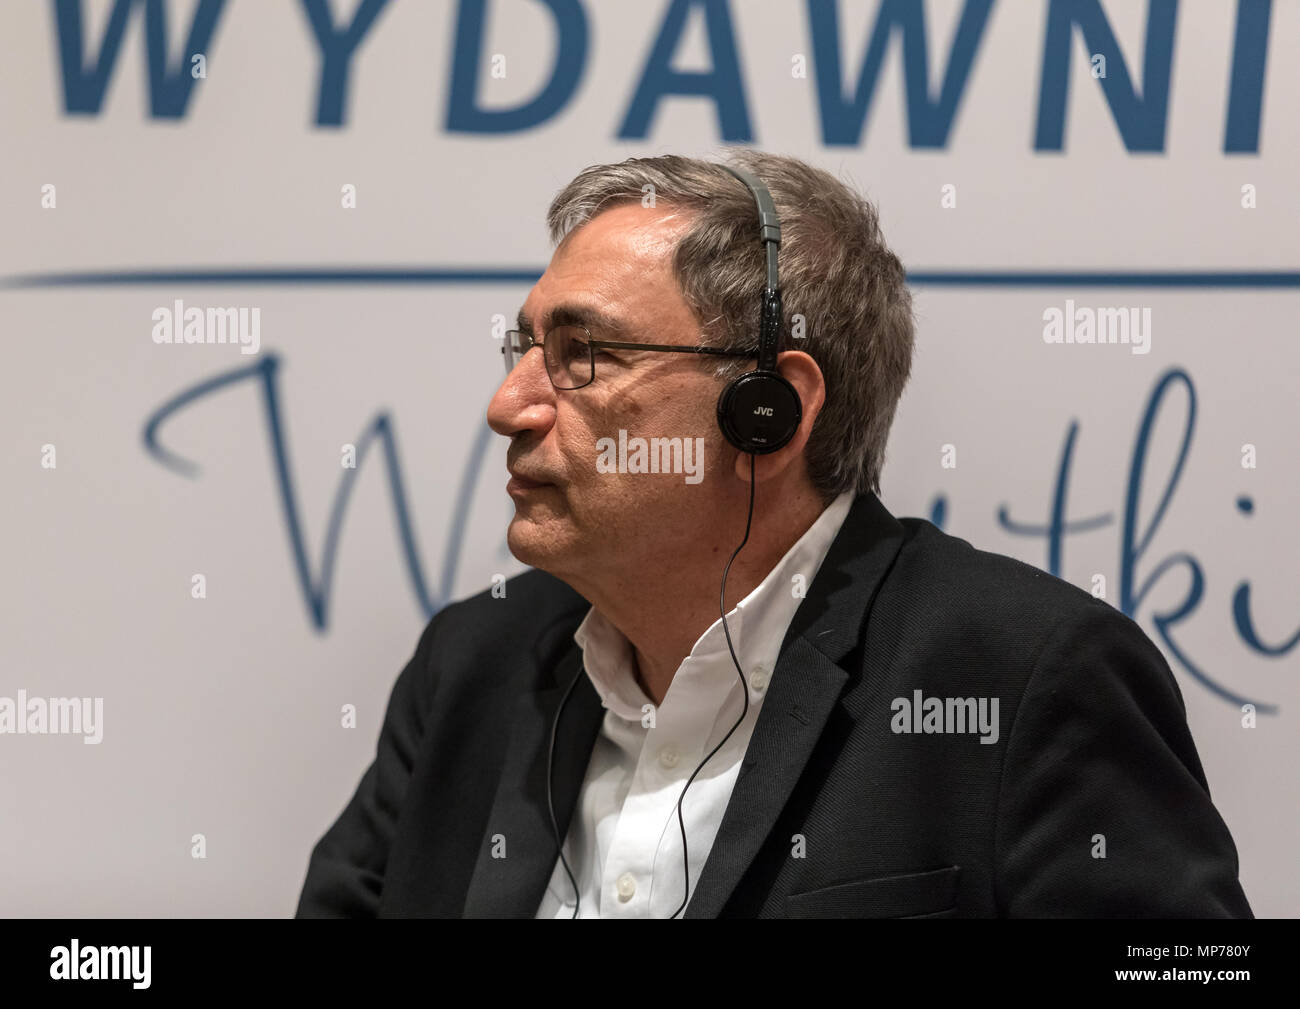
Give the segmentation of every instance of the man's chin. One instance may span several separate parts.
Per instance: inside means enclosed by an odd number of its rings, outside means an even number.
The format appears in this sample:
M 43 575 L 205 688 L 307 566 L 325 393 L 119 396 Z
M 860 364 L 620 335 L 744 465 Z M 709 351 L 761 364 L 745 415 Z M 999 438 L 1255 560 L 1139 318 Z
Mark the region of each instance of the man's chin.
M 510 524 L 507 533 L 507 545 L 513 557 L 522 563 L 541 570 L 554 571 L 560 557 L 573 551 L 564 549 L 562 538 L 555 534 L 559 531 L 550 527 L 553 522 L 540 522 L 517 514 Z

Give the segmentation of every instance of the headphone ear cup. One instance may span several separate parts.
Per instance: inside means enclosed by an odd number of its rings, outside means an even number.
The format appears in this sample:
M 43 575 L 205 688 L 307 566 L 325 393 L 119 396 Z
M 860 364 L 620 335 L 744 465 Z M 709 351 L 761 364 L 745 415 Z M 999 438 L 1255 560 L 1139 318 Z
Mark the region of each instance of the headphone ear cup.
M 717 412 L 719 427 L 729 443 L 744 452 L 755 454 L 766 454 L 784 447 L 794 436 L 802 417 L 801 401 L 793 385 L 777 373 L 753 371 L 743 374 L 728 384 L 718 399 Z

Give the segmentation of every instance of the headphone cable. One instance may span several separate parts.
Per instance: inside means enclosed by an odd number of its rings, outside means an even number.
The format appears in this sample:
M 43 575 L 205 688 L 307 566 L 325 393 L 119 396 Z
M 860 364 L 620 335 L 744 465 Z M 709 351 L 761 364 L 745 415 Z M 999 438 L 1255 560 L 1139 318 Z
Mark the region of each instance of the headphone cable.
M 553 765 L 556 737 L 560 716 L 577 682 L 585 673 L 585 666 L 580 664 L 578 672 L 569 685 L 558 707 L 552 726 L 547 765 L 547 803 L 554 837 L 556 842 L 560 860 L 575 892 L 575 905 L 572 919 L 578 919 L 580 904 L 580 892 L 574 875 L 565 857 L 554 808 L 552 790 Z
M 744 537 L 729 559 L 724 570 L 720 592 L 720 604 L 721 617 L 729 651 L 741 683 L 743 705 L 740 717 L 719 743 L 701 762 L 687 781 L 677 802 L 677 812 L 682 839 L 685 880 L 685 894 L 681 904 L 670 918 L 675 920 L 689 902 L 690 891 L 689 860 L 686 831 L 682 811 L 682 802 L 692 782 L 705 765 L 725 744 L 743 722 L 747 714 L 749 703 L 748 689 L 741 666 L 735 652 L 726 617 L 725 593 L 727 577 L 732 563 L 748 541 L 752 522 L 755 491 L 755 455 L 750 452 L 750 486 L 749 505 Z

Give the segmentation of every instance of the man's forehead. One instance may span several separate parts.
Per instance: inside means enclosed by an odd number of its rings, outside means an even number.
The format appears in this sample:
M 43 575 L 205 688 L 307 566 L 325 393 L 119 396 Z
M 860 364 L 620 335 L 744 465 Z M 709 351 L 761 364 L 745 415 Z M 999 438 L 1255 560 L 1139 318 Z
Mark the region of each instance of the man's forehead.
M 676 295 L 676 282 L 671 273 L 671 255 L 688 222 L 687 217 L 668 208 L 644 208 L 636 203 L 608 208 L 567 236 L 557 249 L 547 270 L 518 313 L 517 328 L 531 334 L 536 326 L 545 331 L 556 325 L 581 325 L 608 338 L 625 339 L 645 326 L 635 324 L 639 303 L 651 300 L 662 307 L 664 298 Z

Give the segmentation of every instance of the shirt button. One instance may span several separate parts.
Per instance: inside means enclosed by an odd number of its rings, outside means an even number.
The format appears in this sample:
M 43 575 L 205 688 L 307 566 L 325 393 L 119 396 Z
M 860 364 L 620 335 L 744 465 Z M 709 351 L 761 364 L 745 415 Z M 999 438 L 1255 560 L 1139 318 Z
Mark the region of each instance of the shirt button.
M 766 669 L 762 666 L 757 666 L 751 675 L 750 680 L 750 685 L 756 692 L 761 692 L 765 689 L 769 682 L 770 676 Z
M 659 761 L 664 768 L 670 769 L 676 766 L 679 759 L 679 755 L 676 749 L 671 746 L 667 746 L 659 753 Z
M 616 884 L 618 897 L 621 902 L 627 902 L 632 898 L 636 890 L 636 881 L 634 877 L 631 873 L 624 873 L 618 879 Z

